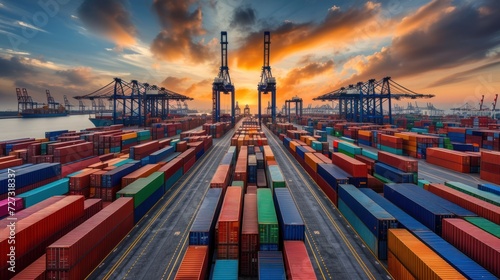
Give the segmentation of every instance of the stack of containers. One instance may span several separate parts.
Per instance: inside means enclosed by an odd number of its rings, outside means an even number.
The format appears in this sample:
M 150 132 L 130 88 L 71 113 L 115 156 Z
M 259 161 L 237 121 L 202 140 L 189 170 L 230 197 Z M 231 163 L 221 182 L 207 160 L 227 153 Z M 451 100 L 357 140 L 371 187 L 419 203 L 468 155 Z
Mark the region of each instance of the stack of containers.
M 379 162 L 374 164 L 374 176 L 379 179 L 385 182 L 402 183 L 417 183 L 418 179 L 418 161 L 408 158 L 401 156 L 391 154 L 387 152 L 382 152 L 382 151 L 378 153 Z
M 449 149 L 437 148 L 428 148 L 426 156 L 427 156 L 426 161 L 433 164 L 453 170 L 458 172 L 465 173 L 470 173 L 471 168 L 470 163 L 470 155 L 462 152 L 447 150 Z
M 267 167 L 267 180 L 268 178 L 270 188 L 274 189 L 277 188 L 286 188 L 286 183 L 283 175 L 278 165 L 270 165 L 268 166 Z
M 459 182 L 448 181 L 444 183 L 447 186 L 480 199 L 497 206 L 500 206 L 500 197 L 497 195 L 487 192 L 478 189 Z
M 398 224 L 396 219 L 353 185 L 347 185 L 341 184 L 339 188 L 338 206 L 339 210 L 349 222 L 359 235 L 365 242 L 378 259 L 383 260 L 387 260 L 387 230 L 390 228 L 397 228 Z
M 394 154 L 401 155 L 403 154 L 403 139 L 399 137 L 383 134 L 381 134 L 379 138 L 380 144 L 378 145 L 380 145 L 379 149 L 383 151 L 386 151 Z
M 244 200 L 243 219 L 241 233 L 241 246 L 239 262 L 241 275 L 247 277 L 256 277 L 258 269 L 257 256 L 259 249 L 259 230 L 257 214 L 257 198 L 256 194 L 249 194 L 250 189 L 249 187 L 246 195 L 245 193 Z
M 234 176 L 234 180 L 243 181 L 245 184 L 246 187 L 247 181 L 247 176 L 248 156 L 248 150 L 247 146 L 242 146 L 240 149 L 237 160 L 235 168 Z
M 138 179 L 116 193 L 116 198 L 125 197 L 132 197 L 134 201 L 134 223 L 137 223 L 151 208 L 163 195 L 165 191 L 164 186 L 164 172 L 155 172 L 147 177 Z
M 186 174 L 194 165 L 196 161 L 196 149 L 194 148 L 189 148 L 176 157 L 182 160 L 183 166 L 183 174 Z
M 78 220 L 83 216 L 84 204 L 84 196 L 68 196 L 31 214 L 23 219 L 18 221 L 15 226 L 15 249 L 12 253 L 10 249 L 14 244 L 9 243 L 10 227 L 6 227 L 1 231 L 0 242 L 0 247 L 5 253 L 0 256 L 1 263 L 0 268 L 0 279 L 9 279 L 41 256 L 44 252 L 45 248 L 62 235 L 66 233 L 74 227 L 74 222 Z M 15 273 L 8 269 L 11 265 L 9 263 L 13 254 L 15 257 Z
M 392 273 L 397 273 L 398 269 L 402 266 L 410 272 L 412 277 L 409 278 L 415 277 L 417 279 L 467 279 L 433 251 L 405 229 L 390 229 L 388 232 L 388 247 L 389 255 L 392 260 L 391 264 L 397 264 L 394 266 L 390 266 L 388 270 Z M 403 275 L 395 274 L 396 277 L 402 277 Z M 409 276 L 406 272 L 404 275 Z
M 498 238 L 489 233 L 462 219 L 443 219 L 443 230 L 442 237 L 447 241 L 488 270 L 493 273 L 496 277 L 500 278 L 500 267 L 498 264 L 498 260 L 500 260 L 500 247 Z
M 255 154 L 248 156 L 248 183 L 257 183 L 257 158 Z
M 341 153 L 332 153 L 332 164 L 336 165 L 349 174 L 349 183 L 354 185 L 357 187 L 365 187 L 367 184 L 367 177 L 368 173 L 366 164 L 360 161 Z
M 154 164 L 159 162 L 166 158 L 174 152 L 174 148 L 171 146 L 169 146 L 154 152 L 149 155 L 149 163 L 153 163 Z
M 74 279 L 87 276 L 133 227 L 133 198 L 120 198 L 61 238 L 47 247 L 46 256 L 47 272 L 47 278 L 54 279 Z M 95 246 L 88 246 L 92 244 Z
M 494 205 L 478 198 L 441 184 L 432 183 L 424 186 L 425 189 L 441 197 L 475 213 L 482 217 L 487 219 L 495 223 L 500 224 L 500 206 Z
M 101 177 L 101 187 L 96 187 L 95 194 L 95 198 L 101 198 L 105 201 L 113 201 L 115 198 L 117 190 L 118 192 L 121 188 L 121 179 L 128 174 L 140 168 L 140 161 L 135 161 L 115 168 L 102 174 Z
M 44 253 L 43 255 L 24 269 L 18 274 L 12 278 L 10 279 L 15 280 L 45 280 L 46 278 L 46 256 Z
M 15 173 L 16 185 L 15 187 L 16 195 L 26 192 L 35 188 L 49 183 L 54 181 L 58 179 L 61 174 L 61 163 L 40 163 L 42 164 L 30 165 L 24 165 Z M 3 176 L 0 180 L 0 199 L 6 199 L 8 190 L 8 176 Z
M 362 148 L 352 143 L 347 142 L 343 141 L 334 140 L 333 144 L 334 144 L 334 152 L 339 152 L 347 155 L 350 157 L 355 157 L 353 156 L 358 155 L 362 154 Z M 338 150 L 335 150 L 336 146 Z
M 159 142 L 155 140 L 156 141 L 152 141 L 137 145 L 130 147 L 130 159 L 139 160 L 148 156 L 152 153 L 158 151 L 159 149 Z M 139 131 L 138 133 L 138 138 L 139 136 Z
M 372 131 L 366 130 L 359 130 L 358 133 L 358 144 L 362 144 L 368 146 L 372 146 Z
M 330 163 L 322 163 L 317 165 L 318 174 L 317 178 L 317 182 L 320 187 L 334 205 L 338 207 L 338 184 L 348 184 L 350 175 L 338 167 Z
M 175 183 L 176 183 L 183 174 L 183 160 L 180 158 L 175 158 L 163 166 L 158 169 L 158 172 L 164 172 L 165 180 L 164 188 L 166 193 Z
M 217 259 L 238 259 L 239 255 L 239 249 L 240 239 L 239 241 L 241 222 L 243 190 L 241 187 L 234 187 L 232 186 L 227 188 L 217 224 L 218 233 L 217 242 Z
M 455 217 L 454 213 L 442 207 L 433 201 L 429 201 L 428 198 L 411 191 L 409 188 L 415 188 L 415 190 L 423 190 L 412 184 L 386 184 L 384 187 L 384 197 L 406 212 L 426 226 L 437 234 L 441 236 L 442 220 L 444 218 L 451 218 Z
M 500 225 L 497 223 L 492 222 L 484 218 L 480 217 L 465 217 L 464 219 L 470 223 L 495 236 L 500 239 Z
M 148 164 L 124 176 L 121 180 L 121 187 L 123 188 L 140 178 L 144 178 L 159 170 L 161 166 L 158 164 Z
M 211 276 L 211 280 L 238 280 L 238 260 L 216 260 L 215 263 L 213 272 Z
M 277 251 L 279 242 L 279 231 L 278 222 L 273 201 L 273 197 L 271 189 L 259 188 L 257 191 L 257 209 L 258 215 L 259 237 L 259 241 L 260 251 Z
M 500 186 L 495 185 L 491 184 L 478 184 L 478 189 L 484 191 L 492 193 L 499 195 L 500 195 Z
M 480 178 L 487 181 L 497 184 L 500 184 L 500 176 L 497 174 L 500 174 L 500 152 L 490 151 L 484 151 L 484 149 L 481 153 L 480 174 Z
M 189 245 L 204 245 L 209 246 L 211 252 L 214 244 L 213 234 L 215 230 L 215 226 L 219 215 L 220 208 L 222 201 L 222 189 L 214 188 L 208 190 L 200 207 L 196 215 L 196 217 L 191 227 L 189 235 Z
M 49 140 L 49 141 L 53 141 L 57 140 L 58 136 L 63 134 L 69 132 L 68 130 L 60 130 L 56 131 L 51 131 L 45 132 L 45 138 Z
M 98 169 L 89 169 L 69 177 L 69 190 L 70 194 L 75 195 L 84 195 L 87 199 L 90 195 L 90 178 L 91 174 L 92 174 L 99 171 Z

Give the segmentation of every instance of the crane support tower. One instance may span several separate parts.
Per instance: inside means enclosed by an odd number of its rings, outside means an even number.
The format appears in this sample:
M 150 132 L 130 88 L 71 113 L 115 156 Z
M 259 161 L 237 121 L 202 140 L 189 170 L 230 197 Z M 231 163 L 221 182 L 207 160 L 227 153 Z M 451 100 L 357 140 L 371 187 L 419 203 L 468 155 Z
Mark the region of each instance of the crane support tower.
M 380 80 L 370 79 L 367 83 L 360 82 L 355 85 L 350 85 L 314 98 L 313 100 L 339 100 L 339 112 L 340 116 L 349 121 L 358 122 L 369 122 L 378 124 L 382 124 L 387 122 L 392 124 L 392 108 L 391 99 L 399 100 L 403 98 L 417 99 L 418 98 L 433 98 L 434 94 L 420 94 L 410 90 L 394 81 L 390 77 L 386 77 Z M 387 118 L 385 121 L 384 109 L 383 107 L 384 103 L 388 103 L 387 114 Z
M 231 94 L 231 123 L 233 127 L 235 123 L 235 88 L 231 81 L 229 73 L 228 62 L 228 52 L 227 47 L 228 43 L 227 38 L 227 32 L 222 30 L 221 34 L 221 38 L 220 42 L 221 46 L 221 64 L 218 76 L 214 78 L 214 81 L 212 87 L 212 100 L 213 104 L 212 109 L 212 118 L 213 124 L 220 121 L 221 102 L 220 93 L 227 94 Z
M 261 125 L 261 116 L 262 118 L 261 109 L 261 94 L 267 94 L 271 93 L 271 114 L 272 122 L 275 123 L 276 121 L 276 79 L 272 75 L 270 64 L 270 44 L 271 44 L 269 31 L 264 31 L 264 58 L 261 76 L 261 79 L 258 85 L 258 113 L 259 125 Z
M 286 109 L 286 113 L 288 117 L 288 121 L 290 124 L 291 120 L 291 103 L 295 103 L 295 115 L 297 120 L 302 117 L 303 111 L 303 99 L 296 96 L 289 100 L 286 100 L 285 103 Z

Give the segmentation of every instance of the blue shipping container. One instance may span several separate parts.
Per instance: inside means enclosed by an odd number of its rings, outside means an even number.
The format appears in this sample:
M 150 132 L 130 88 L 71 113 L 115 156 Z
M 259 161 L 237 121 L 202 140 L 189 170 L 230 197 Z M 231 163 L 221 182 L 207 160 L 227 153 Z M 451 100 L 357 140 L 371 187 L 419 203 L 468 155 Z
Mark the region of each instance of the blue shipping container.
M 328 163 L 321 163 L 317 165 L 317 169 L 318 175 L 320 175 L 336 192 L 338 188 L 338 184 L 347 184 L 349 180 L 350 179 L 348 179 L 350 175 L 338 167 L 332 164 Z
M 342 184 L 339 187 L 338 195 L 347 205 L 360 219 L 370 230 L 374 236 L 380 240 L 387 240 L 387 230 L 390 228 L 397 228 L 398 224 L 396 219 L 384 209 L 354 186 Z
M 238 280 L 238 260 L 227 260 L 219 259 L 215 261 L 215 264 L 211 280 Z
M 374 167 L 374 171 L 375 173 L 388 179 L 393 182 L 398 183 L 413 183 L 414 181 L 414 174 L 412 173 L 407 173 L 399 170 L 386 164 L 382 163 L 375 163 Z
M 259 245 L 259 251 L 278 251 L 279 249 L 278 244 L 261 243 Z
M 484 183 L 486 184 L 478 184 L 478 189 L 484 191 L 492 193 L 500 196 L 500 186 L 499 186 L 492 184 Z
M 15 172 L 15 188 L 17 192 L 24 187 L 34 184 L 47 179 L 56 177 L 61 174 L 61 163 L 39 163 L 19 170 Z M 3 176 L 0 180 L 0 194 L 5 194 L 8 190 L 8 176 Z
M 260 280 L 286 280 L 286 276 L 283 259 L 282 252 L 280 251 L 258 251 L 258 276 Z
M 170 146 L 168 146 L 164 148 L 150 154 L 149 159 L 149 163 L 155 164 L 166 158 L 168 156 L 175 152 L 174 147 Z
M 437 234 L 441 235 L 442 218 L 450 218 L 454 217 L 454 214 L 438 205 L 432 203 L 420 197 L 415 196 L 414 192 L 407 191 L 399 186 L 405 184 L 384 184 L 384 197 L 399 207 L 433 231 Z M 420 188 L 417 185 L 412 185 L 416 188 Z
M 37 188 L 21 194 L 17 195 L 17 197 L 22 198 L 24 202 L 25 208 L 32 206 L 44 200 L 53 196 L 59 195 L 63 195 L 69 192 L 69 178 L 65 178 L 58 180 Z
M 222 199 L 221 201 L 222 188 L 210 188 L 207 192 L 203 201 L 199 209 L 195 219 L 191 227 L 189 235 L 189 245 L 212 245 L 213 234 L 215 231 L 215 226 L 220 209 Z
M 123 177 L 138 169 L 141 165 L 139 161 L 135 161 L 123 165 L 116 168 L 107 172 L 102 175 L 102 179 L 101 186 L 110 188 L 120 184 L 121 182 L 122 177 Z
M 304 146 L 298 146 L 296 148 L 296 152 L 297 154 L 300 158 L 304 159 L 305 155 L 308 151 L 307 150 Z
M 305 237 L 305 228 L 304 223 L 295 203 L 288 188 L 274 188 L 275 200 L 275 204 L 277 208 L 277 212 L 280 226 L 280 232 L 282 235 L 282 240 L 299 240 L 303 241 Z

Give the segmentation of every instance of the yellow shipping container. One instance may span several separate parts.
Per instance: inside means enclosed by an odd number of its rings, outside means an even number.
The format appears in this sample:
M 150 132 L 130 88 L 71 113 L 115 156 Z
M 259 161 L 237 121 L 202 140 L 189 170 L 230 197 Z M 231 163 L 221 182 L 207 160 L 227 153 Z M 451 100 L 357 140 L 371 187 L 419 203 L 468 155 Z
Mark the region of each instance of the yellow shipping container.
M 358 135 L 367 136 L 367 137 L 371 137 L 372 133 L 372 131 L 366 130 L 359 130 L 358 133 Z
M 122 134 L 121 137 L 122 141 L 132 139 L 137 138 L 137 133 L 135 132 L 131 132 L 133 133 Z
M 407 269 L 417 279 L 435 280 L 442 279 L 467 279 L 455 269 L 432 250 L 422 242 L 405 229 L 389 229 L 388 234 L 388 249 Z
M 301 145 L 299 144 L 298 143 L 294 141 L 290 141 L 290 149 L 295 152 L 296 152 L 296 147 Z

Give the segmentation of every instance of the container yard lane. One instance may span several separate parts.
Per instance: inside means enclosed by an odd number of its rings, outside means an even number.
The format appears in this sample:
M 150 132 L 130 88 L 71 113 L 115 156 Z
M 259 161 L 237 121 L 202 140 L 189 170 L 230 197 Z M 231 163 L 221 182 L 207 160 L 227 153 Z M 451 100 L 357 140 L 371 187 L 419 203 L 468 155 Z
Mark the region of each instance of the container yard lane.
M 392 279 L 386 269 L 375 257 L 341 215 L 334 205 L 316 185 L 314 181 L 304 171 L 273 133 L 263 126 L 268 139 L 269 144 L 275 152 L 275 157 L 281 169 L 306 227 L 306 244 L 318 279 Z
M 214 139 L 214 145 L 195 167 L 177 182 L 151 210 L 104 260 L 87 279 L 173 279 L 187 247 L 189 231 L 192 223 L 207 191 L 209 183 L 216 169 L 219 162 L 229 146 L 230 138 L 233 130 L 229 130 L 223 138 Z

